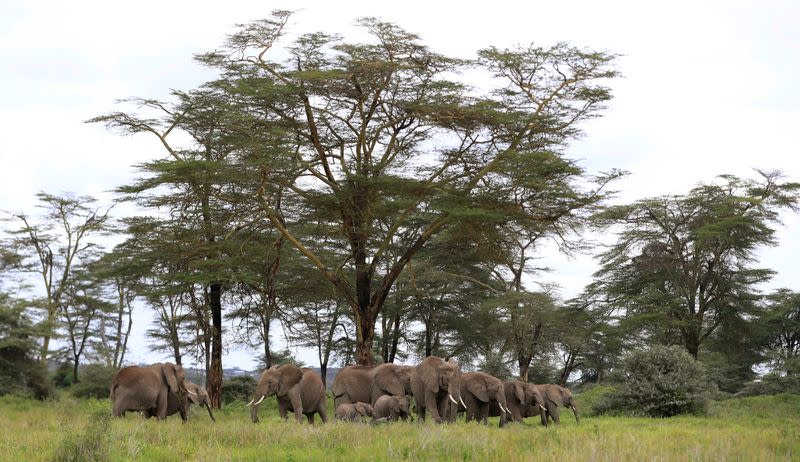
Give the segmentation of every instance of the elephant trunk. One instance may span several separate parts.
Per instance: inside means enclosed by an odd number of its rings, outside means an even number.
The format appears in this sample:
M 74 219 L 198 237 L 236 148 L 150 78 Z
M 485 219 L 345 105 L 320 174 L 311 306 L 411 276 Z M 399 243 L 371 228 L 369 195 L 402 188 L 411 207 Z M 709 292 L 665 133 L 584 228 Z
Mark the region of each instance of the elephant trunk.
M 262 394 L 260 398 L 252 404 L 251 411 L 251 419 L 253 423 L 257 423 L 259 421 L 258 416 L 258 410 L 260 406 L 260 404 L 264 399 L 267 396 Z
M 216 422 L 215 418 L 213 415 L 210 404 L 207 402 L 206 401 L 205 406 L 206 408 L 210 417 L 213 422 Z
M 580 422 L 579 418 L 579 414 L 575 405 L 573 403 L 570 407 L 572 410 L 575 416 L 576 422 L 577 423 L 579 424 Z

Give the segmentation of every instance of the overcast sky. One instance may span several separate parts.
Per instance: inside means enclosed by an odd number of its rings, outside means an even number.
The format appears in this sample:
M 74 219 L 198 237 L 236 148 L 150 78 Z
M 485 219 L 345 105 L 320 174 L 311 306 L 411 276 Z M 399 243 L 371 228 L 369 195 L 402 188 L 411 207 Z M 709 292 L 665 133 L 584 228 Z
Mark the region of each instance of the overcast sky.
M 0 210 L 31 210 L 37 191 L 86 193 L 110 201 L 109 189 L 129 181 L 134 171 L 131 165 L 163 155 L 159 145 L 147 136 L 121 137 L 82 121 L 115 110 L 114 100 L 129 97 L 166 98 L 170 89 L 191 89 L 213 76 L 192 61 L 192 54 L 217 48 L 235 24 L 263 18 L 274 8 L 298 10 L 290 23 L 290 32 L 326 31 L 347 35 L 358 16 L 377 16 L 418 34 L 436 52 L 471 58 L 476 50 L 487 46 L 548 45 L 560 41 L 621 54 L 617 65 L 625 77 L 612 82 L 615 97 L 603 117 L 584 125 L 586 135 L 569 150 L 590 172 L 618 168 L 632 173 L 617 185 L 619 202 L 663 194 L 678 194 L 723 172 L 750 177 L 754 168 L 783 170 L 790 179 L 800 182 L 800 160 L 797 137 L 800 126 L 800 3 L 788 1 L 718 2 L 676 1 L 667 2 L 531 1 L 452 2 L 302 1 L 283 2 L 245 1 L 96 1 L 3 1 L 0 5 L 0 178 Z M 778 235 L 780 246 L 762 250 L 761 264 L 778 272 L 771 286 L 800 289 L 798 216 L 786 216 Z M 567 259 L 549 252 L 542 261 L 554 270 L 541 279 L 561 284 L 563 296 L 573 296 L 582 289 L 597 266 L 590 256 Z M 135 363 L 166 359 L 147 351 L 143 333 L 149 326 L 148 311 L 138 310 L 129 359 Z M 230 351 L 223 359 L 225 367 L 253 368 L 252 351 Z M 299 352 L 308 365 L 317 365 L 314 354 Z

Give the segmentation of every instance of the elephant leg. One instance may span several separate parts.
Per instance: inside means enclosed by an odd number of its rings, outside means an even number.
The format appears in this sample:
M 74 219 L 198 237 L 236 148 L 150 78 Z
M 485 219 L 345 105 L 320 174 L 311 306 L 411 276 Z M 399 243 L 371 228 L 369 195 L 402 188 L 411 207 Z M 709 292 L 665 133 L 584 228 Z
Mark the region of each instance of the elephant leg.
M 450 420 L 446 417 L 449 415 L 449 404 L 450 404 L 448 396 L 445 395 L 439 399 L 438 406 L 438 411 L 440 418 L 440 423 Z
M 162 390 L 158 397 L 156 405 L 156 413 L 158 420 L 166 420 L 167 414 L 168 402 L 168 398 L 166 386 L 165 386 L 164 390 Z
M 556 405 L 551 405 L 553 406 L 548 406 L 548 412 L 553 420 L 554 424 L 560 424 L 560 410 L 558 406 Z
M 314 414 L 312 413 L 308 413 L 310 414 L 306 414 L 307 420 L 309 424 L 313 425 L 314 423 Z
M 302 423 L 303 412 L 302 401 L 299 391 L 292 389 L 288 394 L 290 400 L 295 413 L 295 417 L 298 423 Z
M 325 423 L 327 422 L 327 412 L 325 404 L 325 400 L 324 398 L 319 401 L 317 409 L 317 413 L 318 413 L 322 422 Z
M 488 425 L 488 413 L 489 403 L 487 402 L 480 402 L 479 407 L 479 422 L 486 424 L 484 425 Z
M 425 408 L 430 412 L 433 419 L 435 423 L 442 423 L 442 420 L 438 411 L 438 403 L 436 397 L 433 393 L 429 391 L 425 391 Z
M 283 399 L 278 399 L 278 406 L 279 414 L 283 420 L 287 420 L 288 418 L 287 409 L 288 407 L 286 403 Z
M 122 405 L 121 400 L 115 400 L 113 404 L 113 408 L 112 412 L 113 416 L 118 417 L 122 417 L 124 416 L 124 412 L 122 409 Z

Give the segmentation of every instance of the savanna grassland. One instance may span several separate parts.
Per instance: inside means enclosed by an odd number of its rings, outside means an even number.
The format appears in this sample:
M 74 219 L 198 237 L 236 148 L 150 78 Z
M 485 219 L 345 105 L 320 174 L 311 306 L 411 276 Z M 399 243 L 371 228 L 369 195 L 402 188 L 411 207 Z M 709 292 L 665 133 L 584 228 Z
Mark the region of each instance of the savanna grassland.
M 370 460 L 566 460 L 575 461 L 598 460 L 800 460 L 800 395 L 779 395 L 712 402 L 708 417 L 688 416 L 660 419 L 632 417 L 584 417 L 578 426 L 570 414 L 559 427 L 541 428 L 532 421 L 500 428 L 462 422 L 452 425 L 405 423 L 375 426 L 339 423 L 311 426 L 279 421 L 273 401 L 261 410 L 262 421 L 254 426 L 242 404 L 231 405 L 218 412 L 216 425 L 196 407 L 188 424 L 173 416 L 165 424 L 131 415 L 121 419 L 111 418 L 108 400 L 78 400 L 66 396 L 55 401 L 40 402 L 8 397 L 0 398 L 0 459 L 4 461 L 75 460 L 111 461 L 134 460 L 140 461 Z M 579 405 L 587 406 L 588 395 Z

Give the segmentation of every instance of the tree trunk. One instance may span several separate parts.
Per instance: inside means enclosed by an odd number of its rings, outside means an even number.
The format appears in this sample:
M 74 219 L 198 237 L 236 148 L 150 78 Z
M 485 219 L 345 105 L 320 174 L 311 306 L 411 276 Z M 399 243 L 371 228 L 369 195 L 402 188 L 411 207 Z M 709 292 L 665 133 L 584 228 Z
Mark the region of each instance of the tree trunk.
M 528 377 L 531 359 L 533 358 L 529 355 L 519 355 L 518 358 L 519 375 L 519 379 L 524 382 L 528 382 Z
M 79 360 L 78 356 L 74 356 L 73 365 L 73 374 L 72 383 L 78 383 L 79 381 L 78 372 Z
M 208 385 L 207 389 L 212 407 L 221 409 L 221 392 L 223 375 L 222 362 L 222 327 L 221 304 L 221 293 L 222 291 L 220 283 L 211 283 L 209 293 L 209 303 L 211 311 L 212 323 L 211 360 L 210 368 L 207 381 Z
M 356 348 L 356 364 L 361 365 L 373 365 L 373 356 L 372 354 L 376 321 L 374 313 L 369 308 L 358 317 L 358 326 Z
M 398 348 L 399 341 L 400 337 L 400 315 L 399 313 L 394 316 L 394 323 L 392 343 L 389 355 L 388 362 L 393 363 L 395 359 Z

